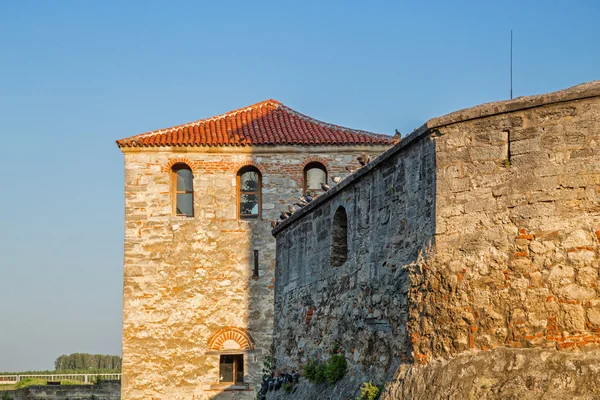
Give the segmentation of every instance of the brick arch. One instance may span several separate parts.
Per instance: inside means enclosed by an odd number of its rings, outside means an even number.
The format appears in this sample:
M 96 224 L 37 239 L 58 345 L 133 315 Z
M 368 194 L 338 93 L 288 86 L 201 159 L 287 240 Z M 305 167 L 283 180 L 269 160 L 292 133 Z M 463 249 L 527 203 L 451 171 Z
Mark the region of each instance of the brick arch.
M 328 162 L 324 159 L 316 156 L 313 156 L 306 158 L 304 162 L 301 164 L 302 170 L 310 163 L 312 162 L 316 162 L 321 163 L 326 169 L 328 166 Z
M 233 340 L 239 345 L 242 350 L 254 350 L 254 341 L 248 332 L 244 329 L 236 327 L 226 327 L 219 330 L 210 338 L 208 342 L 208 346 L 210 350 L 222 350 L 222 347 L 225 341 L 229 340 Z
M 255 168 L 259 171 L 261 175 L 264 175 L 264 170 L 265 168 L 259 163 L 255 163 L 251 161 L 247 161 L 245 162 L 240 162 L 233 165 L 234 169 L 237 173 L 239 171 L 244 167 L 250 166 Z
M 191 168 L 193 172 L 197 172 L 198 167 L 198 163 L 192 161 L 184 157 L 179 157 L 181 158 L 175 158 L 169 159 L 169 160 L 163 167 L 163 172 L 169 172 L 171 171 L 173 166 L 180 163 L 181 163 L 185 164 Z

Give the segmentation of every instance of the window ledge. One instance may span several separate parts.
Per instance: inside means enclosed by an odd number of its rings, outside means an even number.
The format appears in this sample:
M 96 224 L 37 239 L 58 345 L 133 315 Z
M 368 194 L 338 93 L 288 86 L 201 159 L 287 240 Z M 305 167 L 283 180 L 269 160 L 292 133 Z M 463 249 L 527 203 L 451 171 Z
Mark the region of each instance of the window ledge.
M 236 384 L 228 383 L 221 383 L 217 384 L 211 384 L 209 390 L 231 391 L 251 391 L 250 387 L 248 383 L 234 383 Z

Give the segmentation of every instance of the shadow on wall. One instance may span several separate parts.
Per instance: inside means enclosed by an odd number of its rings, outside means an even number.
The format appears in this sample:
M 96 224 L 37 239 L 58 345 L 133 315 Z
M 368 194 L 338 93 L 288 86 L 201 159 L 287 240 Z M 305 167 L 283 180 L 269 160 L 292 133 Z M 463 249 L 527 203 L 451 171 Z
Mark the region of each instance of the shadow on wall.
M 348 369 L 352 375 L 382 383 L 393 376 L 397 368 L 404 363 L 413 363 L 413 342 L 418 339 L 410 335 L 408 323 L 409 316 L 423 306 L 419 293 L 409 294 L 417 275 L 426 273 L 426 256 L 434 241 L 435 227 L 435 141 L 427 135 L 399 144 L 390 157 L 377 159 L 357 173 L 357 179 L 342 183 L 329 194 L 318 200 L 319 204 L 276 233 L 277 251 L 274 342 L 277 350 L 277 368 L 282 370 L 301 369 L 308 362 L 323 363 L 337 345 L 349 364 Z M 352 395 L 359 387 L 352 387 L 347 394 Z

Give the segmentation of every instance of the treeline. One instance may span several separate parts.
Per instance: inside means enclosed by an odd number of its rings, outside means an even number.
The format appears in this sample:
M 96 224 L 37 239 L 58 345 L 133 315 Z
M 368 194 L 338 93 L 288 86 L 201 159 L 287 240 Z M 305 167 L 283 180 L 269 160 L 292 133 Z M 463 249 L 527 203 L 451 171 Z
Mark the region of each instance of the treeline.
M 83 369 L 81 370 L 59 370 L 61 371 L 51 370 L 24 371 L 14 372 L 0 372 L 0 375 L 44 375 L 67 374 L 99 374 L 97 375 L 108 374 L 121 373 L 121 369 Z M 1 385 L 0 389 L 2 389 Z
M 55 368 L 56 372 L 70 370 L 75 370 L 79 371 L 86 370 L 104 370 L 121 371 L 121 357 L 113 355 L 78 353 L 67 355 L 62 355 L 57 358 L 55 362 Z

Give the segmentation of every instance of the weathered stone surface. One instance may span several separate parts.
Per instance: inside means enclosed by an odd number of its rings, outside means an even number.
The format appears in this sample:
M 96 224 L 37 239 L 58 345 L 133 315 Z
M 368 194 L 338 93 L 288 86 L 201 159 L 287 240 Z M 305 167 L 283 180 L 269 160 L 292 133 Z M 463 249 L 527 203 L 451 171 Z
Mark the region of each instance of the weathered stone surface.
M 373 170 L 366 179 L 344 189 L 304 217 L 302 221 L 282 231 L 277 237 L 278 250 L 276 276 L 275 342 L 277 346 L 278 368 L 289 369 L 297 368 L 309 360 L 325 360 L 334 344 L 340 344 L 347 358 L 352 360 L 354 370 L 359 376 L 367 371 L 383 380 L 394 367 L 411 358 L 409 338 L 405 327 L 409 317 L 407 307 L 410 271 L 422 268 L 422 254 L 430 244 L 434 230 L 433 197 L 435 182 L 425 176 L 434 177 L 434 142 L 427 140 L 416 144 L 400 157 Z M 331 263 L 334 222 L 333 217 L 337 210 L 344 210 L 347 215 L 347 260 L 338 267 Z M 310 310 L 311 319 L 306 318 Z
M 600 395 L 600 352 L 596 351 L 583 353 L 559 352 L 555 350 L 533 349 L 513 349 L 499 348 L 491 351 L 465 353 L 449 361 L 438 361 L 426 366 L 414 366 L 397 372 L 396 381 L 387 385 L 380 400 L 415 399 L 462 399 L 466 400 L 491 399 L 508 399 L 531 400 L 535 399 L 580 400 L 597 399 Z
M 599 315 L 600 221 L 600 82 L 563 92 L 482 106 L 431 121 L 275 230 L 277 251 L 274 335 L 279 369 L 299 369 L 309 360 L 325 358 L 336 341 L 342 348 L 355 382 L 370 380 L 381 382 L 391 377 L 400 365 L 419 365 L 452 358 L 471 349 L 530 348 L 562 350 L 593 349 L 600 343 Z M 331 265 L 333 215 L 342 206 L 348 215 L 348 261 L 338 267 Z
M 376 147 L 319 147 L 297 146 L 292 149 L 219 149 L 211 151 L 202 148 L 186 149 L 125 149 L 125 238 L 123 326 L 123 399 L 199 400 L 218 397 L 224 399 L 255 398 L 255 384 L 259 383 L 263 361 L 272 342 L 275 241 L 271 234 L 270 220 L 278 219 L 281 212 L 302 193 L 304 164 L 317 160 L 325 165 L 330 176 L 346 176 L 345 165 L 358 164 L 355 158 L 363 151 L 383 151 Z M 215 385 L 219 382 L 219 351 L 209 348 L 209 342 L 220 330 L 230 331 L 234 328 L 239 329 L 251 338 L 252 346 L 239 350 L 244 356 L 244 383 L 248 384 L 246 391 L 231 391 Z M 236 173 L 246 164 L 256 165 L 262 171 L 262 220 L 239 220 L 237 214 Z M 170 167 L 176 162 L 184 162 L 194 169 L 194 217 L 174 216 L 172 205 L 172 185 Z M 253 277 L 254 250 L 259 251 L 259 278 Z

